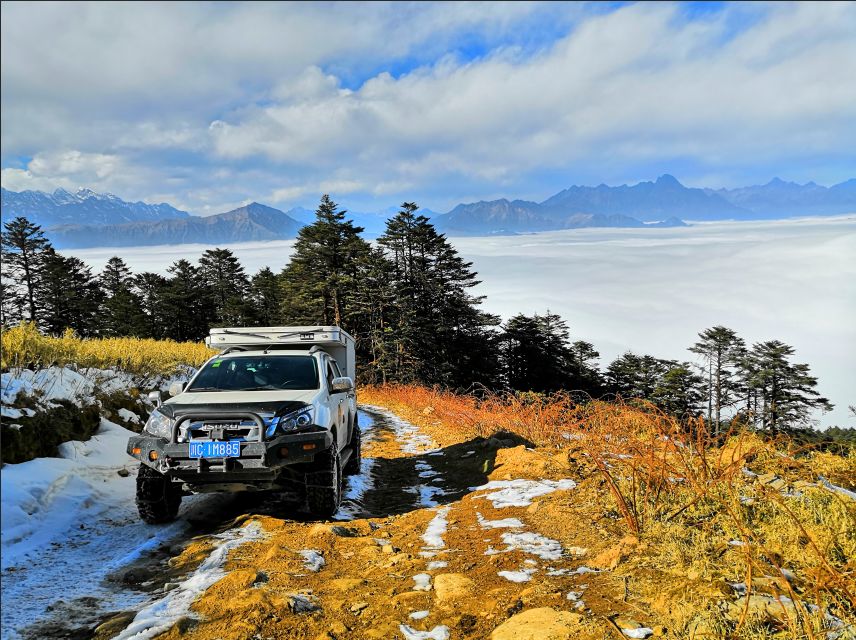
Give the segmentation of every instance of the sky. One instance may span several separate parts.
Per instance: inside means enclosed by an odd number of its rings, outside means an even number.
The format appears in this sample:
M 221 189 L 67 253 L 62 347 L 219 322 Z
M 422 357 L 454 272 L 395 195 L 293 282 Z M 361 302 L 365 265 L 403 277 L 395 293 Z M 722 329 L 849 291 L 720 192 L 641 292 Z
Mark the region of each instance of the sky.
M 834 411 L 814 417 L 822 427 L 834 425 L 856 427 L 856 418 L 847 407 L 856 404 L 856 326 L 856 260 L 856 215 L 829 218 L 811 218 L 776 221 L 704 223 L 682 228 L 630 229 L 582 229 L 513 236 L 451 239 L 459 252 L 473 264 L 481 282 L 476 292 L 486 296 L 482 308 L 506 319 L 517 313 L 557 313 L 568 322 L 573 340 L 589 340 L 600 353 L 602 368 L 625 351 L 696 362 L 686 348 L 695 342 L 700 331 L 719 324 L 733 329 L 749 343 L 778 339 L 795 348 L 794 362 L 807 363 L 819 381 L 817 390 L 835 404 Z M 163 274 L 179 255 L 195 262 L 208 247 L 203 244 L 121 249 L 121 254 L 133 271 L 155 271 Z M 250 274 L 267 265 L 278 273 L 289 259 L 294 241 L 229 245 Z M 77 249 L 73 253 L 99 272 L 117 249 Z
M 219 213 L 254 200 L 280 208 L 314 207 L 323 192 L 357 210 L 376 211 L 407 200 L 441 213 L 460 203 L 508 196 L 539 201 L 573 184 L 633 183 L 670 172 L 689 186 L 732 187 L 781 179 L 830 185 L 856 176 L 856 4 L 850 3 L 238 3 L 93 3 L 3 2 L 2 7 L 2 116 L 0 154 L 3 187 L 14 190 L 86 187 L 136 201 L 165 202 L 198 215 Z

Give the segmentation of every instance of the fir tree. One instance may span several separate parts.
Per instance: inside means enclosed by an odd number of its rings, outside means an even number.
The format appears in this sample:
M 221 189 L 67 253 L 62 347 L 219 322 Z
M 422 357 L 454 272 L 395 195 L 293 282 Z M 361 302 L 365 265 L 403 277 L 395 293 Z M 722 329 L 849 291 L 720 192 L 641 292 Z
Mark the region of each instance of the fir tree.
M 40 320 L 40 306 L 37 292 L 44 267 L 45 257 L 51 246 L 40 227 L 31 223 L 25 217 L 18 217 L 4 224 L 4 230 L 0 236 L 2 240 L 2 269 L 4 278 L 7 279 L 7 288 L 4 288 L 3 306 L 10 317 L 6 320 L 27 320 L 36 322 Z
M 168 337 L 167 329 L 169 322 L 166 313 L 164 300 L 167 295 L 167 289 L 170 282 L 162 275 L 150 272 L 144 272 L 134 276 L 133 283 L 141 304 L 142 320 L 140 331 L 143 337 L 156 338 Z
M 809 374 L 809 365 L 791 363 L 790 359 L 794 352 L 794 348 L 777 340 L 754 344 L 752 351 L 753 369 L 748 383 L 758 391 L 761 401 L 760 419 L 763 427 L 774 432 L 787 427 L 791 428 L 809 425 L 811 411 L 815 409 L 832 410 L 834 406 L 816 391 L 817 379 Z
M 179 341 L 201 340 L 208 334 L 209 328 L 208 319 L 209 299 L 205 288 L 199 278 L 198 269 L 185 259 L 180 259 L 168 268 L 168 272 L 171 276 L 163 292 L 161 303 L 165 325 L 165 336 Z
M 249 282 L 241 264 L 230 250 L 216 248 L 205 251 L 200 258 L 197 272 L 199 281 L 207 290 L 211 296 L 206 301 L 206 316 L 210 325 L 229 326 L 240 326 L 245 324 L 252 311 L 246 300 L 249 288 Z
M 83 337 L 91 337 L 99 334 L 100 326 L 100 317 L 99 310 L 103 294 L 89 267 L 76 257 L 65 257 L 50 249 L 45 252 L 39 284 L 36 292 L 43 306 L 40 326 L 49 333 L 57 335 L 62 334 L 68 327 Z
M 115 256 L 109 259 L 99 279 L 103 291 L 102 318 L 103 334 L 109 336 L 126 336 L 137 335 L 141 332 L 144 320 L 141 300 L 134 290 L 134 280 L 133 275 L 127 265 L 121 258 Z
M 316 212 L 315 222 L 300 229 L 291 260 L 282 273 L 283 289 L 283 318 L 287 323 L 334 325 L 347 329 L 349 309 L 352 293 L 355 289 L 357 261 L 368 252 L 369 244 L 358 235 L 364 230 L 345 218 L 346 211 L 338 211 L 338 206 L 328 195 L 324 195 Z
M 700 340 L 688 349 L 701 356 L 705 363 L 705 367 L 708 377 L 708 423 L 714 425 L 714 430 L 718 431 L 720 427 L 722 409 L 736 400 L 739 392 L 737 370 L 745 352 L 745 343 L 734 331 L 722 326 L 716 326 L 699 333 Z
M 692 364 L 685 362 L 681 363 L 671 362 L 669 367 L 659 380 L 651 396 L 652 401 L 664 411 L 680 418 L 687 418 L 699 416 L 706 397 L 706 391 L 703 378 L 693 371 Z
M 281 311 L 283 300 L 281 279 L 268 267 L 264 267 L 252 277 L 250 287 L 250 299 L 252 303 L 254 317 L 261 326 L 277 326 L 281 321 Z

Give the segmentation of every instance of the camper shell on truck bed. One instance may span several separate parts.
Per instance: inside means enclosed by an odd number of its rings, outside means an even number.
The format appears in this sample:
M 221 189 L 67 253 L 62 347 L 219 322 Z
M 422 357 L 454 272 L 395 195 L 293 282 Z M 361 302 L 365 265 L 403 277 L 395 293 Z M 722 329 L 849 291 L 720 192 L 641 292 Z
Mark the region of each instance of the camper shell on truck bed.
M 293 327 L 231 328 L 213 328 L 205 341 L 207 346 L 222 351 L 280 349 L 307 350 L 313 347 L 319 347 L 331 355 L 337 362 L 344 375 L 354 380 L 356 376 L 355 351 L 354 339 L 346 331 L 334 326 L 297 326 Z
M 182 495 L 189 493 L 265 490 L 301 491 L 309 510 L 319 515 L 333 515 L 341 501 L 342 476 L 359 472 L 361 450 L 354 379 L 356 367 L 354 338 L 337 326 L 297 326 L 293 327 L 249 327 L 212 329 L 205 343 L 221 352 L 203 364 L 187 385 L 178 382 L 170 388 L 171 398 L 161 403 L 159 391 L 149 395 L 155 406 L 141 435 L 130 437 L 127 452 L 141 462 L 137 485 L 137 502 L 142 519 L 153 524 L 174 519 Z

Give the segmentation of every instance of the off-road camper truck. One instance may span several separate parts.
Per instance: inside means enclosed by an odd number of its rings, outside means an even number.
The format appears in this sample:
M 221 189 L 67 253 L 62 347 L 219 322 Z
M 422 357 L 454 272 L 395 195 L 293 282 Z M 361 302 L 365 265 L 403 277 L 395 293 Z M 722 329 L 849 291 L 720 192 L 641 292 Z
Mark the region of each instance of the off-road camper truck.
M 190 493 L 250 491 L 284 488 L 299 490 L 312 514 L 328 517 L 336 512 L 341 501 L 343 476 L 359 472 L 361 450 L 356 401 L 354 338 L 338 327 L 299 327 L 213 328 L 205 343 L 221 352 L 207 361 L 187 383 L 174 383 L 169 390 L 170 398 L 162 402 L 158 391 L 149 395 L 155 406 L 142 433 L 129 439 L 127 452 L 141 462 L 137 483 L 137 503 L 141 519 L 152 524 L 174 520 L 183 495 Z

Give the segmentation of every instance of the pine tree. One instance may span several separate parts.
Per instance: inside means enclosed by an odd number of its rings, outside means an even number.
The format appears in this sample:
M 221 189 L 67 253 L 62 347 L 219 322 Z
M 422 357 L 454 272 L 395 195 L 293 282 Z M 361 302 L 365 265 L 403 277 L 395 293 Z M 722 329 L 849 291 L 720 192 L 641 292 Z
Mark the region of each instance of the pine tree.
M 530 317 L 520 314 L 513 316 L 506 324 L 500 338 L 502 344 L 501 351 L 506 381 L 509 387 L 516 390 L 543 392 L 554 392 L 562 389 L 571 390 L 581 390 L 576 384 L 579 380 L 575 373 L 574 354 L 570 345 L 569 330 L 567 325 L 559 316 L 548 311 L 544 316 L 536 314 Z
M 211 295 L 206 306 L 208 324 L 223 326 L 242 326 L 251 314 L 251 309 L 246 300 L 250 284 L 241 264 L 231 251 L 227 249 L 216 248 L 205 251 L 199 260 L 198 279 Z
M 109 336 L 125 336 L 138 335 L 143 329 L 144 320 L 141 300 L 134 290 L 134 280 L 133 275 L 124 261 L 117 256 L 109 259 L 99 279 L 103 291 L 102 316 L 103 334 Z
M 730 405 L 737 395 L 739 378 L 736 371 L 745 352 L 745 342 L 732 330 L 722 326 L 716 326 L 699 333 L 700 340 L 688 349 L 701 356 L 705 362 L 708 375 L 708 423 L 714 425 L 714 430 L 718 431 L 721 424 L 721 413 L 723 408 Z
M 18 217 L 5 224 L 2 236 L 2 269 L 7 288 L 4 289 L 3 305 L 9 317 L 5 321 L 26 320 L 37 322 L 40 320 L 40 305 L 37 292 L 44 267 L 45 255 L 52 248 L 40 227 L 31 223 L 25 217 Z

